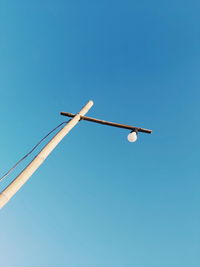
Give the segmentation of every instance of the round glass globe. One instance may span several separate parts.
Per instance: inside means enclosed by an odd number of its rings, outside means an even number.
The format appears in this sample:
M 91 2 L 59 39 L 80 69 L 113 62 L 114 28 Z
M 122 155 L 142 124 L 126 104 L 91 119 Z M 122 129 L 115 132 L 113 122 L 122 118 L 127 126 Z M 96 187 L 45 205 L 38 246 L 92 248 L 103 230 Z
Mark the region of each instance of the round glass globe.
M 127 138 L 129 142 L 135 142 L 137 139 L 137 134 L 134 130 L 133 132 L 129 133 Z

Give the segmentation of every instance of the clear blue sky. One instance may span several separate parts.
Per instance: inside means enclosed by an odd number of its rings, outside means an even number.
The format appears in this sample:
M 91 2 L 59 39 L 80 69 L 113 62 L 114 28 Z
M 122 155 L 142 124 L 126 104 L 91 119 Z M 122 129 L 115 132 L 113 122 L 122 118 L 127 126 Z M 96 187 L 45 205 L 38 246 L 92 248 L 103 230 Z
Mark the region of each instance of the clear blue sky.
M 55 267 L 59 266 L 80 267 L 200 267 L 200 220 L 199 205 L 200 200 L 199 161 L 200 70 L 200 1 L 155 1 L 141 0 L 107 1 L 21 0 L 15 1 L 1 0 L 0 7 L 0 119 L 1 123 L 0 144 L 0 157 L 1 175 L 5 172 L 21 157 L 27 152 L 50 130 L 66 118 L 59 116 L 60 111 L 76 113 L 91 98 L 95 104 L 87 115 L 99 118 L 153 129 L 153 135 L 140 134 L 138 142 L 132 144 L 127 142 L 127 131 L 125 130 L 82 122 L 67 136 L 30 180 L 1 211 L 0 220 L 0 237 L 1 267 Z M 21 171 L 26 161 L 12 174 L 7 183 Z M 2 182 L 1 189 L 6 185 Z

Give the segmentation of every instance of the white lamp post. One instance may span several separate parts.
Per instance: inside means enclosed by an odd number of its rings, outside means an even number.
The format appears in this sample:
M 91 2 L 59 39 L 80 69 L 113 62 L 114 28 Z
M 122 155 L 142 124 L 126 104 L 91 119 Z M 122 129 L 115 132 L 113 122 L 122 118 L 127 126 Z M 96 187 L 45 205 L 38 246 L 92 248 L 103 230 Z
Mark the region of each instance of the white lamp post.
M 53 150 L 60 142 L 80 120 L 85 120 L 115 127 L 127 129 L 131 130 L 131 132 L 128 136 L 128 140 L 131 142 L 135 142 L 137 139 L 137 132 L 151 133 L 152 131 L 147 129 L 116 123 L 106 121 L 84 116 L 90 109 L 93 105 L 93 101 L 89 101 L 80 111 L 79 113 L 75 114 L 68 113 L 64 112 L 61 112 L 61 115 L 72 117 L 72 119 L 56 134 L 38 154 L 31 162 L 28 166 L 24 168 L 22 172 L 0 193 L 0 208 L 2 208 L 17 192 L 28 180 L 31 176 L 39 167 Z

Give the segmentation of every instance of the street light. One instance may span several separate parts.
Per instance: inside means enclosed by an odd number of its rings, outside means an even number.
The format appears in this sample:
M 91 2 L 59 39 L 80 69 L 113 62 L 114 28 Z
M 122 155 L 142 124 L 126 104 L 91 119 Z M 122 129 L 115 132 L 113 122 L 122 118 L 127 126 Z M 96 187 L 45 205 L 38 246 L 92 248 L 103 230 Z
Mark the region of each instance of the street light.
M 114 123 L 102 120 L 92 118 L 84 116 L 90 109 L 93 105 L 93 101 L 89 101 L 80 111 L 79 113 L 75 114 L 61 112 L 61 114 L 67 116 L 72 117 L 72 119 L 53 137 L 47 144 L 37 155 L 22 171 L 0 194 L 0 208 L 2 208 L 17 192 L 28 180 L 32 175 L 39 167 L 53 150 L 60 142 L 72 129 L 80 120 L 86 120 L 106 125 L 122 128 L 128 129 L 133 131 L 129 136 L 129 140 L 134 140 L 133 136 L 135 135 L 134 131 L 148 133 L 153 132 L 150 130 L 122 124 Z
M 127 138 L 129 142 L 135 142 L 137 140 L 138 132 L 141 132 L 151 134 L 152 132 L 152 130 L 141 128 L 133 126 L 122 124 L 111 122 L 94 118 L 83 116 L 81 116 L 81 120 L 86 120 L 92 122 L 99 123 L 99 124 L 111 126 L 126 129 L 131 130 L 131 132 L 129 133 Z M 71 113 L 65 112 L 61 112 L 60 114 L 64 116 L 70 117 L 74 117 L 76 115 Z

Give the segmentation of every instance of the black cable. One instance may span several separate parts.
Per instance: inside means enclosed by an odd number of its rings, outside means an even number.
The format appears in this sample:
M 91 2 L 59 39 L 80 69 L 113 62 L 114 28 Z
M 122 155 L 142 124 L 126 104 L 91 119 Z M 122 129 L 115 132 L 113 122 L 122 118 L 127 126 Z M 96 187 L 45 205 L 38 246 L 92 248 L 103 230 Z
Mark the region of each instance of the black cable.
M 31 149 L 28 153 L 24 156 L 9 170 L 0 178 L 0 182 L 10 174 L 18 165 L 32 153 L 42 142 L 43 141 L 52 133 L 56 130 L 62 125 L 67 123 L 69 121 L 64 121 L 66 122 L 63 122 L 57 126 L 52 130 L 44 137 Z

